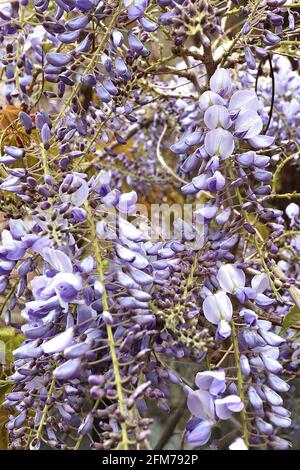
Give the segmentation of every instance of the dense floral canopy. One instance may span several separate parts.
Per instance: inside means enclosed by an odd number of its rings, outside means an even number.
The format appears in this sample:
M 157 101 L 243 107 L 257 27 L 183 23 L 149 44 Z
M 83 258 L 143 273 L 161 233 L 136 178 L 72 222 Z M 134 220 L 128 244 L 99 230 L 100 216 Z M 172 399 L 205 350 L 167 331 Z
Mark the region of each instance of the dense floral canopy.
M 9 0 L 0 4 L 0 62 L 1 66 L 0 159 L 1 244 L 0 249 L 0 447 L 11 449 L 89 449 L 102 450 L 161 449 L 289 449 L 298 445 L 300 349 L 300 223 L 299 206 L 300 84 L 299 65 L 300 3 L 281 0 L 241 1 L 169 0 Z

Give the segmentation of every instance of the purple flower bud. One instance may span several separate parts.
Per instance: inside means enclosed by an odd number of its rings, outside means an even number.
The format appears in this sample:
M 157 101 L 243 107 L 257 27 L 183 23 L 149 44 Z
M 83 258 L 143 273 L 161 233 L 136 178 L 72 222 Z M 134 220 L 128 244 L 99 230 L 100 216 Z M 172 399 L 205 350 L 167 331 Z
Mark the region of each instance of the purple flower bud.
M 112 97 L 108 91 L 102 86 L 97 86 L 96 89 L 97 96 L 98 96 L 100 100 L 106 103 L 109 103 L 112 99 Z
M 0 163 L 4 163 L 2 164 L 7 165 L 14 163 L 16 160 L 16 159 L 10 156 L 6 155 L 2 156 L 4 157 L 0 157 Z
M 216 215 L 218 211 L 218 207 L 205 205 L 204 207 L 195 211 L 194 214 L 197 222 L 202 223 L 208 224 Z
M 254 161 L 254 165 L 259 168 L 263 168 L 269 165 L 270 159 L 270 157 L 262 155 L 259 155 L 255 154 Z
M 267 296 L 261 293 L 259 293 L 256 298 L 255 300 L 257 305 L 263 308 L 267 308 L 275 303 L 275 299 L 270 298 Z
M 255 189 L 256 194 L 258 195 L 262 195 L 262 196 L 271 194 L 272 190 L 271 186 L 267 185 L 263 185 Z
M 82 30 L 86 28 L 90 20 L 89 16 L 85 15 L 84 16 L 80 16 L 73 18 L 65 23 L 65 27 L 68 29 L 73 31 Z
M 282 406 L 278 405 L 273 405 L 272 408 L 272 410 L 275 414 L 286 417 L 290 417 L 291 416 L 291 412 Z
M 94 419 L 91 415 L 88 415 L 81 424 L 78 429 L 77 433 L 80 435 L 85 435 L 89 433 L 92 430 Z
M 85 12 L 89 11 L 95 7 L 95 2 L 92 0 L 76 0 L 76 5 L 79 10 L 83 12 Z
M 107 72 L 110 72 L 112 68 L 112 61 L 110 57 L 106 54 L 104 52 L 101 56 L 101 61 Z
M 18 116 L 24 127 L 24 128 L 28 133 L 31 132 L 33 125 L 31 117 L 26 113 L 23 111 L 21 111 Z
M 139 53 L 143 50 L 144 46 L 142 42 L 134 35 L 133 34 L 129 34 L 128 36 L 128 40 L 129 46 L 131 50 L 137 53 Z
M 53 328 L 53 324 L 51 323 L 47 323 L 49 324 L 35 326 L 31 324 L 26 324 L 22 326 L 22 331 L 26 338 L 33 339 L 37 339 L 43 337 L 47 333 Z M 41 347 L 39 349 L 42 351 Z
M 272 435 L 274 430 L 273 431 L 273 426 L 269 423 L 268 423 L 261 418 L 259 417 L 258 416 L 255 420 L 256 425 L 258 429 L 262 434 L 267 435 Z
M 158 26 L 156 23 L 148 19 L 148 18 L 143 17 L 139 19 L 139 22 L 144 30 L 148 32 L 153 32 L 157 30 Z
M 268 15 L 268 17 L 272 25 L 277 26 L 281 26 L 283 24 L 284 20 L 284 18 L 283 17 L 272 12 L 269 12 Z
M 180 385 L 182 382 L 181 378 L 173 371 L 169 370 L 168 373 L 168 378 L 172 383 L 176 385 Z
M 250 68 L 248 69 L 255 70 L 256 68 L 256 63 L 253 55 L 249 46 L 245 45 L 244 48 L 245 57 L 247 65 Z
M 210 87 L 212 91 L 217 93 L 221 96 L 224 97 L 230 93 L 232 86 L 232 84 L 230 74 L 227 69 L 221 68 L 220 68 L 216 70 L 216 71 L 213 75 L 210 80 Z
M 111 80 L 107 79 L 103 82 L 104 89 L 105 88 L 109 94 L 114 96 L 118 95 L 119 92 L 118 89 Z
M 290 442 L 284 439 L 277 436 L 273 436 L 268 442 L 269 446 L 274 449 L 279 450 L 288 450 L 292 445 Z
M 117 30 L 113 30 L 112 35 L 112 40 L 113 44 L 116 48 L 121 47 L 124 42 L 124 38 L 121 32 Z
M 279 346 L 286 342 L 286 340 L 280 336 L 277 335 L 271 332 L 263 330 L 264 329 L 259 329 L 258 331 L 259 333 L 267 344 L 268 344 L 275 347 Z
M 267 51 L 266 51 L 262 48 L 255 45 L 254 44 L 253 49 L 255 54 L 258 58 L 262 60 L 268 57 L 268 55 Z
M 280 42 L 280 37 L 270 31 L 267 31 L 264 36 L 263 39 L 266 45 L 272 46 L 273 45 L 278 44 L 276 43 Z
M 13 352 L 13 356 L 18 359 L 38 358 L 43 355 L 43 351 L 42 348 L 38 347 L 33 343 L 29 342 L 31 343 L 26 343 L 18 348 Z
M 289 417 L 285 417 L 269 412 L 266 413 L 272 424 L 281 428 L 286 428 L 290 427 L 292 423 L 290 418 Z
M 62 42 L 66 44 L 71 44 L 77 41 L 78 38 L 80 34 L 80 31 L 78 30 L 74 31 L 69 31 L 63 32 L 63 33 L 58 35 L 57 38 Z
M 289 28 L 292 32 L 295 28 L 295 18 L 294 14 L 290 11 L 289 10 L 288 15 Z
M 243 339 L 248 347 L 252 349 L 253 348 L 258 347 L 265 346 L 265 342 L 258 334 L 255 330 L 251 329 L 246 329 L 243 333 Z
M 41 345 L 43 351 L 47 354 L 51 354 L 63 351 L 65 349 L 73 343 L 74 332 L 73 328 L 70 328 L 44 343 Z
M 67 347 L 64 351 L 64 356 L 68 359 L 72 359 L 83 356 L 91 350 L 90 345 L 89 345 L 86 343 L 77 343 Z
M 93 34 L 89 34 L 77 45 L 74 52 L 77 55 L 83 54 L 88 52 L 92 43 L 93 38 Z
M 261 358 L 267 370 L 272 373 L 277 374 L 281 372 L 283 368 L 281 364 L 275 359 L 271 357 L 264 353 L 261 353 Z
M 124 2 L 124 6 L 129 9 L 128 10 L 127 15 L 128 15 L 128 19 L 131 20 L 140 19 L 143 15 L 148 5 L 148 0 L 133 0 L 135 1 L 129 0 L 125 0 Z
M 4 293 L 6 289 L 8 284 L 8 280 L 6 276 L 0 276 L 0 294 L 3 294 Z
M 69 379 L 77 378 L 80 374 L 80 372 L 81 360 L 77 358 L 75 359 L 71 359 L 67 361 L 59 366 L 53 371 L 53 375 L 57 380 L 62 381 L 71 380 Z
M 223 210 L 217 215 L 215 220 L 218 225 L 224 225 L 228 220 L 231 214 L 231 208 L 229 207 L 224 210 Z
M 186 142 L 182 140 L 172 145 L 170 148 L 171 151 L 176 154 L 183 154 L 188 150 L 189 146 Z
M 271 388 L 278 392 L 286 392 L 289 390 L 290 386 L 284 380 L 277 376 L 273 374 L 269 373 L 268 376 L 268 382 Z
M 4 150 L 6 154 L 11 156 L 14 160 L 21 158 L 23 158 L 25 154 L 25 150 L 22 148 L 17 147 L 13 146 L 4 146 Z
M 248 378 L 251 372 L 251 370 L 249 362 L 246 356 L 245 355 L 241 355 L 240 358 L 240 367 L 243 374 L 245 378 Z
M 96 85 L 97 82 L 95 76 L 91 74 L 87 74 L 82 77 L 82 82 L 87 85 L 89 86 L 93 86 Z
M 102 316 L 105 323 L 111 325 L 113 324 L 113 318 L 111 314 L 107 311 L 103 311 Z
M 7 394 L 7 399 L 11 401 L 21 401 L 25 398 L 26 394 L 23 392 L 12 392 Z
M 58 66 L 63 66 L 67 65 L 70 61 L 71 60 L 71 56 L 70 54 L 51 52 L 50 52 L 46 54 L 46 59 L 51 65 Z
M 51 137 L 51 132 L 49 127 L 47 123 L 45 123 L 42 128 L 40 133 L 41 137 L 42 140 L 46 149 L 48 149 L 50 145 L 49 144 Z
M 242 34 L 244 35 L 247 35 L 250 31 L 251 28 L 249 23 L 246 21 L 243 26 L 242 30 Z
M 248 397 L 250 402 L 252 406 L 255 410 L 262 410 L 263 406 L 263 403 L 260 397 L 257 392 L 253 386 L 249 386 L 248 391 Z
M 128 70 L 127 66 L 122 58 L 118 57 L 117 57 L 115 61 L 116 72 L 118 75 L 125 76 L 128 71 Z
M 256 170 L 254 173 L 254 178 L 257 180 L 265 183 L 271 180 L 273 176 L 272 172 L 271 172 L 264 170 Z
M 265 385 L 262 385 L 262 389 L 266 399 L 271 405 L 276 406 L 281 406 L 283 402 L 283 400 L 280 395 L 273 390 L 269 387 Z

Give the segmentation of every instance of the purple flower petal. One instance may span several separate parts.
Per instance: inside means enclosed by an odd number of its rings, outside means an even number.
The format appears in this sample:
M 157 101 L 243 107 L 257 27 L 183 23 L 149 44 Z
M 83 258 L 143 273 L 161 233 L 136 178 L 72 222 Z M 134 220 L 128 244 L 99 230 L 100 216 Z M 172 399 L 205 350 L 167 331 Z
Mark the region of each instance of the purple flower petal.
M 237 116 L 241 110 L 250 110 L 255 113 L 259 107 L 259 102 L 257 96 L 255 92 L 250 90 L 241 90 L 236 92 L 235 92 L 230 100 L 229 105 L 229 113 L 233 118 Z
M 264 135 L 258 135 L 254 137 L 248 139 L 249 144 L 255 149 L 267 148 L 268 147 L 272 145 L 275 139 L 275 138 L 270 136 Z
M 198 418 L 203 419 L 215 420 L 214 402 L 213 398 L 208 391 L 197 390 L 195 391 L 191 391 L 188 395 L 187 400 L 187 404 L 188 408 L 192 415 Z
M 211 436 L 212 428 L 212 426 L 210 422 L 206 421 L 203 421 L 191 431 L 187 432 L 186 437 L 186 442 L 192 445 L 197 446 L 201 446 L 207 443 Z
M 216 325 L 223 319 L 229 321 L 231 320 L 233 311 L 231 302 L 229 298 L 224 291 L 220 291 L 215 294 L 207 296 L 203 303 L 203 312 L 207 320 Z
M 74 359 L 71 359 L 67 361 L 59 366 L 53 371 L 53 375 L 57 380 L 64 381 L 72 379 L 78 377 L 80 373 L 81 360 L 78 358 Z
M 210 131 L 206 134 L 205 139 L 205 148 L 210 156 L 219 156 L 223 159 L 227 158 L 233 153 L 234 147 L 234 140 L 232 135 L 229 131 L 219 128 Z
M 73 343 L 74 333 L 74 328 L 70 328 L 65 331 L 64 332 L 59 334 L 50 340 L 46 341 L 48 342 L 43 343 L 41 347 L 44 353 L 49 354 L 54 354 L 63 351 Z
M 118 209 L 123 213 L 132 214 L 135 210 L 136 209 L 137 195 L 135 191 L 130 191 L 132 192 L 121 194 L 118 204 Z
M 223 106 L 224 105 L 224 101 L 222 97 L 218 94 L 212 91 L 208 90 L 203 93 L 200 97 L 199 102 L 199 106 L 201 110 L 206 111 L 210 106 L 215 105 L 219 105 Z
M 216 413 L 219 418 L 223 420 L 229 419 L 231 415 L 232 412 L 240 412 L 243 408 L 244 406 L 239 396 L 234 395 L 230 395 L 220 399 L 216 399 L 215 403 L 216 409 Z
M 143 237 L 142 232 L 129 222 L 121 217 L 118 217 L 119 232 L 119 236 L 121 239 L 123 238 L 135 241 L 140 241 Z
M 219 283 L 221 288 L 225 291 L 229 293 L 234 293 L 238 287 L 239 288 L 244 287 L 246 278 L 244 273 L 242 269 L 237 268 L 234 264 L 226 264 L 221 267 L 218 271 L 217 275 L 217 279 Z
M 55 250 L 47 247 L 43 251 L 43 256 L 45 260 L 46 261 L 55 269 L 60 272 L 68 273 L 72 273 L 73 269 L 72 264 L 69 258 L 66 254 L 59 250 Z
M 224 97 L 230 93 L 232 86 L 232 84 L 231 79 L 229 71 L 223 68 L 219 68 L 215 72 L 210 79 L 210 86 L 211 90 L 217 93 L 221 96 Z
M 216 335 L 217 339 L 219 339 L 223 340 L 228 338 L 231 334 L 231 328 L 227 321 L 223 320 L 221 320 L 218 324 Z
M 204 390 L 208 390 L 210 394 L 217 396 L 225 391 L 226 387 L 225 378 L 225 371 L 205 371 L 197 373 L 195 380 L 195 383 L 199 389 Z
M 222 127 L 223 129 L 227 129 L 230 127 L 231 123 L 230 117 L 226 107 L 218 105 L 213 105 L 207 109 L 204 115 L 204 121 L 206 125 L 209 129 L 215 129 L 219 127 Z

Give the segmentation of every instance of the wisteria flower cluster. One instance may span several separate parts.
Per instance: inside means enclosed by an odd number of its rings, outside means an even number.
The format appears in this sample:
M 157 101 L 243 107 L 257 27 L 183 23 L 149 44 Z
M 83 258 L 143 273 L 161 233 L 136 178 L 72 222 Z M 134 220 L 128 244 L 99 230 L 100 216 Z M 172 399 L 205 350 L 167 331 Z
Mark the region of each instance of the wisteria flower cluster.
M 144 449 L 283 450 L 299 447 L 300 301 L 300 261 L 299 154 L 300 149 L 299 4 L 283 0 L 242 1 L 170 0 L 19 0 L 0 4 L 0 65 L 1 69 L 0 150 L 0 363 L 0 447 L 12 450 L 140 450 Z

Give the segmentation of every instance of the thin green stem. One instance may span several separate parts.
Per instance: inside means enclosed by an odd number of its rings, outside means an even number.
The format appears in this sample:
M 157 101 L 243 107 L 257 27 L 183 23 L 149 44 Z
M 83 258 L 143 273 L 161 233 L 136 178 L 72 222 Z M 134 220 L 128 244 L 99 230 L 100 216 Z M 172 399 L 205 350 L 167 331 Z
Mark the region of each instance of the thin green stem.
M 231 323 L 232 333 L 232 337 L 235 359 L 235 364 L 237 372 L 237 382 L 239 395 L 242 403 L 245 403 L 245 399 L 244 388 L 243 378 L 240 366 L 240 354 L 238 344 L 237 331 L 233 320 Z M 246 446 L 249 447 L 249 440 L 247 424 L 247 416 L 245 404 L 241 412 L 241 416 L 243 435 Z
M 49 198 L 50 207 L 49 208 L 50 222 L 52 233 L 52 235 L 57 245 L 60 243 L 58 235 L 55 224 L 53 221 L 53 198 Z M 50 172 L 48 160 L 46 150 L 43 144 L 41 144 L 41 150 L 42 160 L 44 171 L 44 175 L 46 176 L 50 175 Z
M 105 286 L 105 278 L 103 268 L 103 262 L 99 244 L 96 229 L 92 212 L 88 202 L 85 203 L 85 208 L 87 212 L 87 218 L 91 234 L 91 241 L 93 246 L 99 280 L 103 287 L 102 302 L 104 311 L 109 311 L 109 306 L 107 294 Z M 118 361 L 114 339 L 113 332 L 111 325 L 106 324 L 108 343 L 110 351 L 114 374 L 119 407 L 120 411 L 123 416 L 126 414 L 126 403 L 122 388 L 122 382 L 119 369 Z M 122 446 L 122 450 L 128 450 L 129 443 L 126 424 L 125 422 L 121 424 Z
M 224 54 L 222 58 L 220 63 L 220 67 L 223 67 L 227 61 L 227 60 L 229 57 L 235 46 L 240 39 L 243 35 L 243 31 L 242 28 L 233 40 L 229 48 Z M 257 0 L 256 4 L 255 4 L 251 13 L 248 20 L 250 22 L 253 18 L 254 14 L 256 11 L 258 7 L 261 2 L 261 0 Z M 246 37 L 250 34 L 252 29 L 251 28 L 249 32 L 246 36 L 245 34 L 244 37 Z
M 121 11 L 122 7 L 122 1 L 119 6 L 116 10 L 98 46 L 95 50 L 88 65 L 83 73 L 83 77 L 89 74 L 89 73 L 93 68 L 101 52 L 102 52 L 108 38 L 115 24 L 115 22 Z M 53 128 L 54 128 L 70 105 L 73 99 L 78 92 L 81 86 L 81 81 L 78 81 L 76 85 L 66 101 L 65 104 L 53 122 Z
M 100 134 L 105 124 L 106 124 L 110 117 L 112 113 L 112 111 L 110 111 L 104 120 L 104 121 L 101 122 L 95 134 L 89 143 L 83 154 L 76 162 L 75 169 L 79 168 L 82 161 L 89 153 L 91 149 L 91 148 L 96 141 Z
M 51 382 L 49 390 L 47 395 L 47 399 L 43 410 L 41 419 L 39 425 L 36 435 L 36 439 L 38 439 L 39 440 L 41 435 L 46 418 L 49 408 L 49 397 L 50 399 L 52 395 L 54 390 L 55 382 L 55 377 L 53 377 Z
M 267 265 L 262 251 L 261 244 L 264 240 L 258 229 L 254 227 L 256 233 L 254 235 L 254 244 L 262 265 L 265 271 L 269 281 L 271 287 L 274 294 L 280 302 L 281 298 L 275 285 L 272 278 L 271 273 Z M 235 192 L 239 202 L 241 208 L 242 208 L 244 202 L 239 188 L 236 188 Z M 253 225 L 248 213 L 245 210 L 241 209 L 242 213 L 245 219 L 248 224 Z M 229 160 L 227 166 L 230 177 L 234 179 L 233 167 Z
M 11 298 L 15 291 L 19 283 L 19 278 L 13 285 L 8 293 L 6 297 L 5 297 L 0 309 L 0 316 L 1 316 L 10 298 Z
M 275 171 L 273 175 L 272 182 L 272 191 L 274 192 L 277 190 L 279 179 L 280 174 L 283 168 L 289 161 L 294 159 L 298 154 L 297 152 L 296 154 L 295 154 L 288 156 L 278 164 Z
M 273 193 L 269 195 L 265 196 L 258 201 L 261 202 L 265 200 L 274 199 L 278 198 L 279 199 L 285 199 L 300 198 L 300 193 L 294 192 L 292 193 L 282 193 L 276 194 L 278 193 Z

